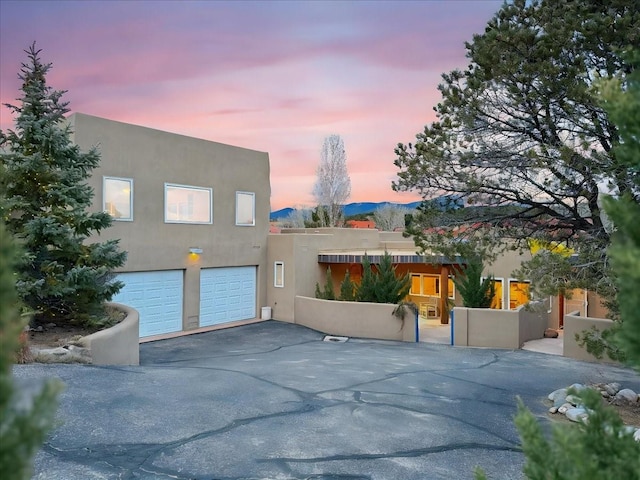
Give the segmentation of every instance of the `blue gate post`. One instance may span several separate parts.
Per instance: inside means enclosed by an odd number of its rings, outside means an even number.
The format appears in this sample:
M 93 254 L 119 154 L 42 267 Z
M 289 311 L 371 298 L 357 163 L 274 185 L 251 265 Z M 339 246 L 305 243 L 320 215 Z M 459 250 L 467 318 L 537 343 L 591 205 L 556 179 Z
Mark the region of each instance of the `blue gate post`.
M 454 313 L 453 308 L 452 308 L 449 315 L 450 315 L 450 320 L 451 336 L 450 334 L 451 340 L 451 344 L 453 347 L 454 343 Z
M 415 313 L 415 334 L 416 342 L 419 342 L 419 313 L 417 310 Z

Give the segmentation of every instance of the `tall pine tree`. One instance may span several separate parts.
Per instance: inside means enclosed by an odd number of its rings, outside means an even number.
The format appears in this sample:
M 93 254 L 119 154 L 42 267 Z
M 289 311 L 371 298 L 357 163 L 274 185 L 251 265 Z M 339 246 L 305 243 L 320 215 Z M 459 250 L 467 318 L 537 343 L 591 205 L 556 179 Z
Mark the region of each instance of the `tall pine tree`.
M 16 390 L 11 369 L 19 346 L 19 336 L 23 326 L 18 313 L 17 306 L 18 300 L 14 285 L 13 265 L 18 256 L 14 243 L 0 218 L 0 479 L 25 480 L 31 478 L 33 457 L 46 437 L 47 432 L 53 427 L 57 404 L 57 395 L 61 388 L 61 382 L 49 380 L 42 388 L 31 397 L 32 402 L 30 406 L 24 406 L 24 399 Z
M 376 277 L 375 288 L 375 294 L 376 302 L 381 303 L 388 303 L 397 304 L 404 300 L 410 291 L 411 279 L 409 272 L 403 276 L 397 278 L 395 268 L 392 263 L 392 257 L 386 250 L 378 267 L 378 273 Z
M 35 312 L 35 322 L 49 321 L 88 324 L 98 321 L 103 313 L 103 304 L 119 291 L 123 284 L 113 280 L 112 270 L 124 264 L 126 253 L 120 251 L 117 239 L 99 243 L 86 243 L 87 238 L 110 226 L 112 221 L 108 213 L 88 213 L 94 192 L 87 182 L 92 170 L 98 166 L 100 157 L 95 149 L 83 153 L 70 140 L 71 131 L 64 118 L 68 103 L 60 101 L 65 91 L 56 91 L 47 85 L 46 76 L 52 65 L 40 62 L 39 52 L 34 44 L 26 51 L 29 61 L 24 63 L 18 76 L 22 82 L 20 105 L 5 105 L 16 114 L 15 129 L 0 133 L 1 164 L 5 172 L 1 188 L 4 199 L 0 207 L 7 229 L 21 245 L 25 253 L 17 264 L 17 290 L 25 305 Z
M 482 260 L 478 257 L 475 258 L 471 257 L 458 278 L 454 278 L 455 285 L 463 299 L 463 306 L 470 308 L 489 308 L 495 295 L 494 277 L 490 275 L 483 279 L 482 274 L 484 268 Z

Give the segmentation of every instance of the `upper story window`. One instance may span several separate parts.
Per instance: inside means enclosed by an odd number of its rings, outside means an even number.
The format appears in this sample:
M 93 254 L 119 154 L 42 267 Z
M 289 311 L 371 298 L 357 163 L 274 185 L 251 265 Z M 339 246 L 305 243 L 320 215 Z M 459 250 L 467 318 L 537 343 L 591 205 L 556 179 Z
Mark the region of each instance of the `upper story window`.
M 255 226 L 255 193 L 249 192 L 242 192 L 238 191 L 236 194 L 236 226 Z
M 165 183 L 165 223 L 182 223 L 213 224 L 212 207 L 212 189 L 203 187 L 190 186 Z
M 115 221 L 133 221 L 133 179 L 128 178 L 110 177 L 105 176 L 103 179 L 103 210 L 113 217 Z

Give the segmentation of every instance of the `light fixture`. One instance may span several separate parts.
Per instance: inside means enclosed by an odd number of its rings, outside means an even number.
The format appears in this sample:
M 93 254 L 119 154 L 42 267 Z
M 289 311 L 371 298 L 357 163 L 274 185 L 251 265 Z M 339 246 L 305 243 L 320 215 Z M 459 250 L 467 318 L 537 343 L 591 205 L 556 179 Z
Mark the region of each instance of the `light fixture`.
M 202 248 L 196 247 L 190 247 L 189 249 L 189 253 L 192 254 L 198 255 L 203 253 L 203 252 Z

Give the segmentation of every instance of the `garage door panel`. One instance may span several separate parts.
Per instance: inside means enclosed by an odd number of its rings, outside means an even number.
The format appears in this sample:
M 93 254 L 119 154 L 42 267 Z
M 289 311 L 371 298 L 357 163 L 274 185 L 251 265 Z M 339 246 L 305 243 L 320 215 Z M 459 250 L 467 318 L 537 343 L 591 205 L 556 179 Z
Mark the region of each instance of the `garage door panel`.
M 176 332 L 182 330 L 183 288 L 183 270 L 171 270 L 169 271 L 143 272 L 136 272 L 124 273 L 117 275 L 117 279 L 123 282 L 126 286 L 113 298 L 114 302 L 126 304 L 138 310 L 140 317 L 140 337 Z
M 256 267 L 226 267 L 224 268 L 211 268 L 201 270 L 200 295 L 200 326 L 208 326 L 241 320 L 256 318 Z

